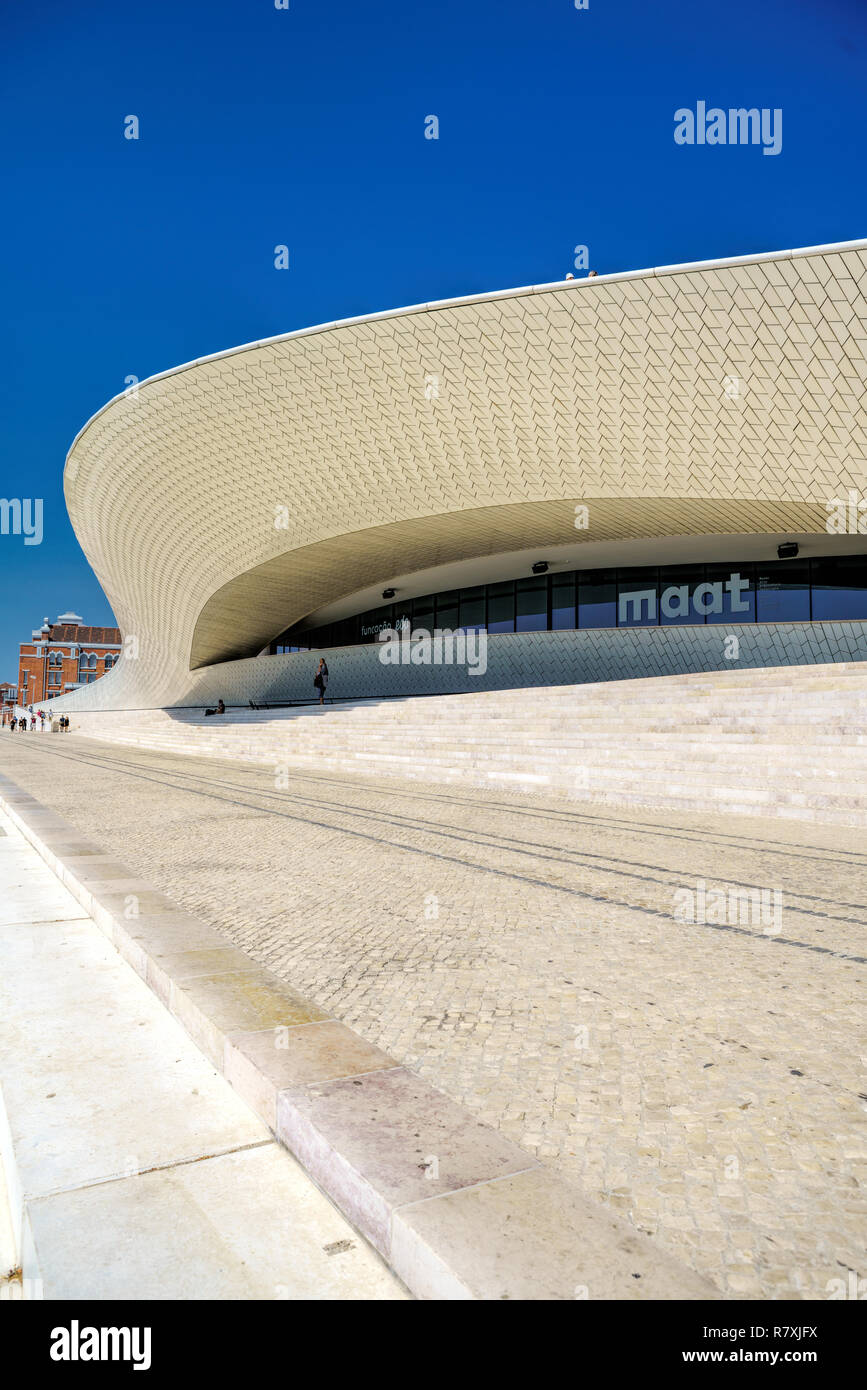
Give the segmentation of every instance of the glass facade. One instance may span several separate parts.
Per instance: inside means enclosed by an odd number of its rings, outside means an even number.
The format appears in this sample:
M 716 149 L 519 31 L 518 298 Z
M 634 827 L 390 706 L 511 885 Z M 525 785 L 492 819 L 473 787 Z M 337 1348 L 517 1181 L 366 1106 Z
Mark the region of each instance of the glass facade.
M 558 572 L 454 590 L 384 605 L 352 617 L 304 631 L 289 629 L 270 649 L 276 653 L 375 642 L 379 631 L 409 622 L 413 630 L 484 630 L 495 633 L 574 629 L 680 625 L 791 622 L 827 620 L 867 620 L 867 554 L 818 558 L 610 569 Z

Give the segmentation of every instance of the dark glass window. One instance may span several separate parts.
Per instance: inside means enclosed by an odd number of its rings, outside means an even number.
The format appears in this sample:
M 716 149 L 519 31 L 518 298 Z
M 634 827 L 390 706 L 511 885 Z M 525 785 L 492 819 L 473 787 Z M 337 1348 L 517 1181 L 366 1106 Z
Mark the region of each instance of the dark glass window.
M 459 627 L 465 631 L 484 630 L 486 614 L 485 591 L 484 585 L 462 590 L 459 608 Z
M 487 623 L 488 631 L 492 633 L 503 632 L 515 632 L 515 584 L 513 580 L 508 582 L 487 585 L 487 594 L 488 616 Z
M 727 625 L 756 622 L 755 568 L 752 563 L 710 564 L 706 566 L 705 584 L 714 586 L 701 601 L 712 610 L 706 613 L 706 622 Z M 721 607 L 721 611 L 714 611 Z
M 808 621 L 810 616 L 809 561 L 800 559 L 789 561 L 773 561 L 757 564 L 757 622 L 762 623 L 784 621 Z
M 656 566 L 636 568 L 622 568 L 618 570 L 618 592 L 617 627 L 639 627 L 657 625 L 659 620 L 658 609 L 658 574 Z
M 341 633 L 339 645 L 376 642 L 379 631 L 388 628 L 394 628 L 395 618 L 394 607 L 390 605 L 368 611 L 354 618 L 345 619 L 333 625 L 336 637 L 338 628 Z M 346 632 L 346 636 L 341 635 Z
M 459 625 L 459 618 L 460 590 L 442 592 L 436 596 L 436 627 L 441 630 L 455 631 Z
M 395 631 L 399 632 L 403 632 L 407 629 L 411 630 L 412 624 L 412 610 L 413 606 L 411 600 L 405 600 L 395 604 L 393 614 L 393 626 Z
M 435 627 L 434 599 L 431 595 L 421 598 L 414 599 L 412 607 L 412 622 L 413 630 L 424 630 L 432 633 Z
M 553 575 L 551 583 L 551 624 L 553 630 L 573 629 L 577 626 L 576 619 L 575 590 L 576 578 L 574 573 Z
M 375 633 L 363 636 L 359 633 L 363 622 L 369 625 L 371 620 L 371 614 L 349 617 L 331 624 L 331 632 L 332 644 L 336 646 L 352 645 L 360 641 L 366 642 L 375 640 Z
M 824 620 L 867 619 L 867 556 L 858 555 L 813 559 L 811 568 L 812 588 L 812 620 Z
M 516 587 L 516 631 L 529 631 L 546 630 L 548 626 L 548 585 L 547 576 L 538 576 L 527 579 L 518 579 Z
M 613 569 L 582 572 L 578 577 L 579 613 L 579 628 L 617 627 L 617 572 Z
M 659 567 L 659 622 L 663 625 L 703 624 L 705 620 L 703 609 L 706 601 L 700 590 L 699 595 L 700 601 L 697 606 L 694 602 L 694 595 L 704 581 L 704 565 Z
M 332 624 L 326 624 L 320 627 L 301 632 L 286 635 L 283 640 L 284 645 L 277 650 L 289 651 L 291 647 L 291 638 L 294 634 L 296 639 L 307 643 L 311 642 L 320 647 L 335 645 L 332 641 Z M 290 637 L 290 645 L 285 645 L 286 636 Z
M 655 567 L 629 567 L 522 577 L 518 580 L 445 592 L 387 605 L 314 629 L 286 631 L 271 647 L 271 651 L 308 650 L 295 645 L 292 638 L 321 647 L 375 642 L 380 631 L 411 617 L 412 628 L 486 630 L 493 633 L 567 629 L 578 628 L 626 627 L 694 623 L 739 623 L 816 620 L 867 620 L 867 554 L 788 561 L 741 562 Z M 83 656 L 79 670 L 86 671 L 92 664 Z

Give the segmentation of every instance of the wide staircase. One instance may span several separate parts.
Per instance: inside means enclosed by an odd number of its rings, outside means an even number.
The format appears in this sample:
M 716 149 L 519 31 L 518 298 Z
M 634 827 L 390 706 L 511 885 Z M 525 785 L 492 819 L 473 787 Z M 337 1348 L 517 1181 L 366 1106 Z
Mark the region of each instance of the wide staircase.
M 224 716 L 204 717 L 201 709 L 72 714 L 72 732 L 114 743 L 300 771 L 400 778 L 421 782 L 538 793 L 606 806 L 772 815 L 851 825 L 867 824 L 867 663 L 752 670 L 458 695 L 358 702 L 280 710 L 229 710 Z

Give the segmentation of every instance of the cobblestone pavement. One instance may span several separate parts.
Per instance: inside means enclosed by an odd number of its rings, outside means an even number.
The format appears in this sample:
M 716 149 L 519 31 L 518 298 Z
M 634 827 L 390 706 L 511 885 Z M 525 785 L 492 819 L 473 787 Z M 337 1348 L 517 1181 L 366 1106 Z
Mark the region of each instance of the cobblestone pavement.
M 344 1021 L 657 1239 L 735 1297 L 824 1298 L 846 1287 L 848 1269 L 865 1278 L 863 1016 L 867 847 L 860 831 L 773 820 L 598 811 L 534 797 L 330 775 L 293 776 L 278 790 L 272 770 L 57 737 L 0 735 L 0 766 L 18 783 Z M 709 890 L 720 885 L 782 890 L 782 918 L 768 917 L 720 920 Z M 677 890 L 697 891 L 707 884 L 706 923 L 676 920 Z

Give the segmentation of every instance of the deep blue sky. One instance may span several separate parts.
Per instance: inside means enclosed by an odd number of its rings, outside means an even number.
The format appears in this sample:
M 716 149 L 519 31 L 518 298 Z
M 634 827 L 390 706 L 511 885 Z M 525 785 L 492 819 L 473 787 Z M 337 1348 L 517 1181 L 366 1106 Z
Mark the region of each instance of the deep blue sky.
M 831 242 L 867 235 L 864 90 L 867 67 L 867 3 L 862 0 L 733 0 L 707 6 L 660 0 L 592 0 L 584 13 L 570 0 L 295 0 L 282 12 L 270 0 L 6 1 L 0 14 L 3 160 L 2 271 L 2 497 L 44 497 L 46 534 L 40 547 L 1 535 L 0 679 L 17 677 L 17 645 L 43 617 L 73 608 L 91 622 L 111 622 L 111 613 L 68 524 L 60 482 L 65 453 L 81 425 L 134 374 L 141 378 L 191 358 L 305 325 L 421 301 L 560 278 L 571 268 L 572 247 L 585 243 L 599 272 Z M 711 105 L 783 108 L 783 149 L 775 158 L 756 148 L 677 147 L 673 111 L 701 99 Z M 273 247 L 290 246 L 291 270 L 273 269 Z M 140 141 L 122 138 L 127 114 L 141 118 Z M 424 140 L 424 117 L 439 116 L 440 140 Z

